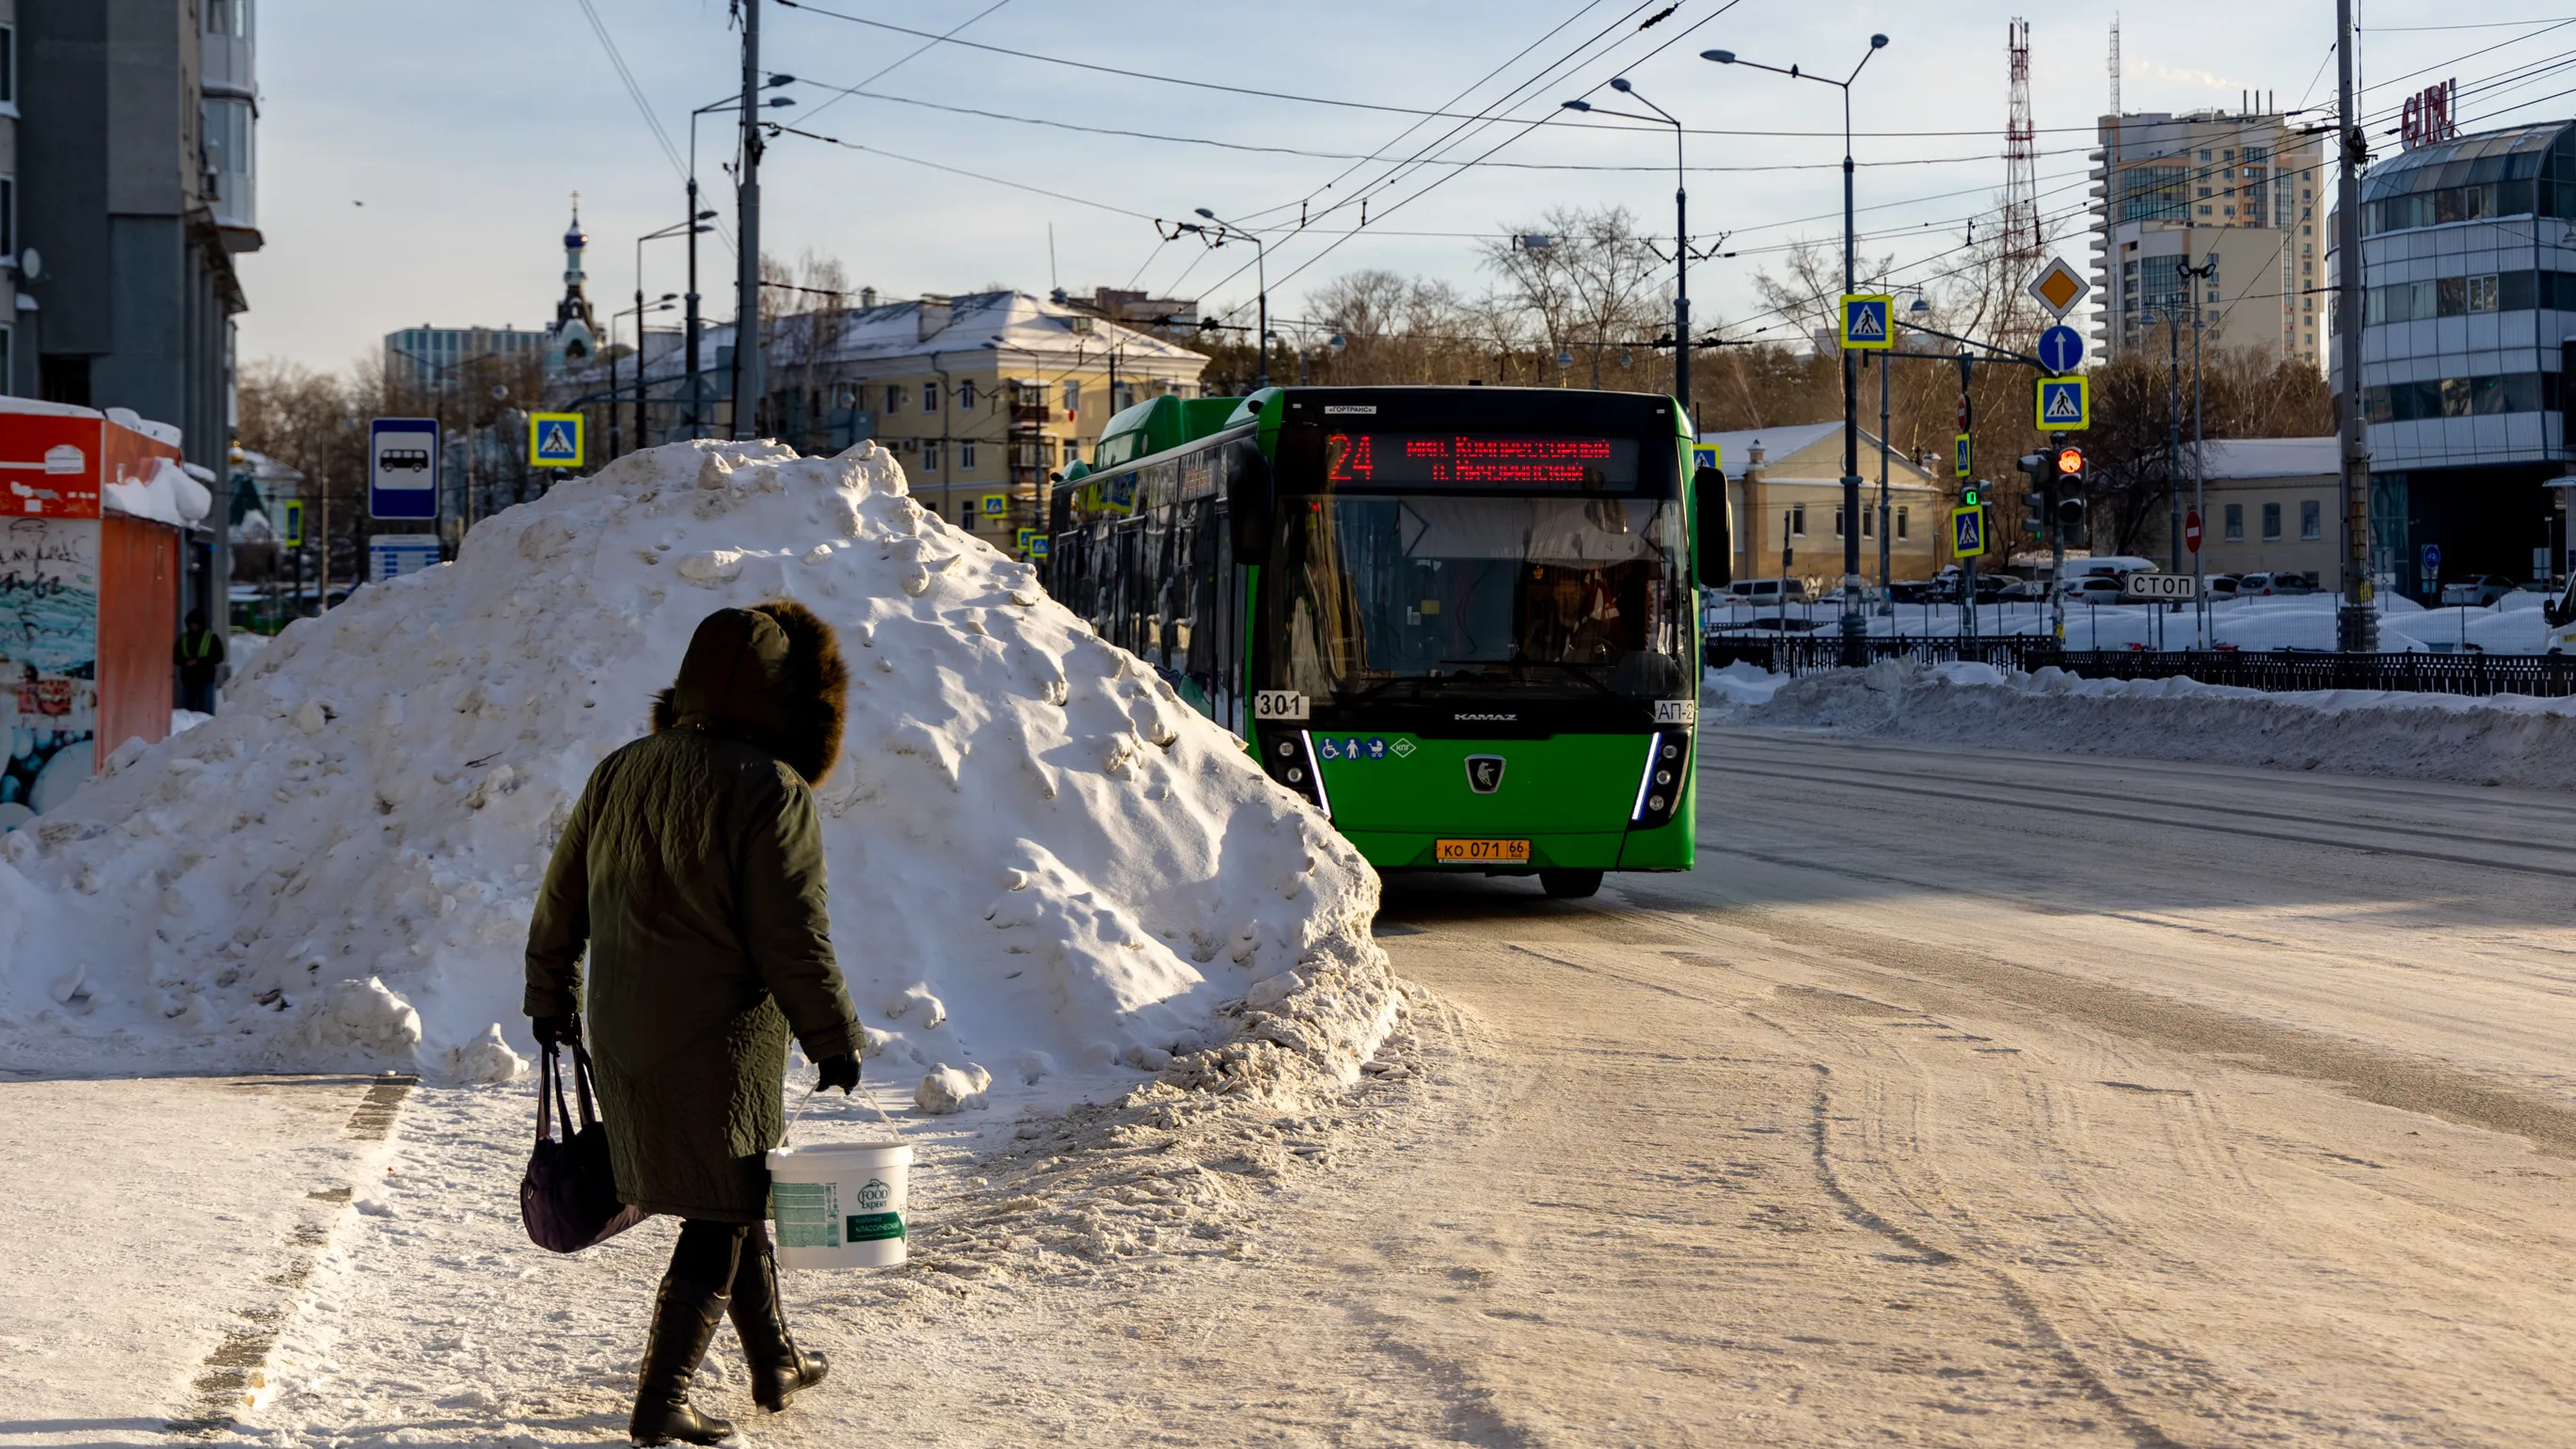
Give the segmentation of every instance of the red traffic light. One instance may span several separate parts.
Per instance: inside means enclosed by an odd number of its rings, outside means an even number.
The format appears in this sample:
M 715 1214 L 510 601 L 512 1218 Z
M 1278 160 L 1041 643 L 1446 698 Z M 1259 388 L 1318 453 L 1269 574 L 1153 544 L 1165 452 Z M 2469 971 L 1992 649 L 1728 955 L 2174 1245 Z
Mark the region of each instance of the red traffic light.
M 2064 476 L 2080 476 L 2085 470 L 2084 454 L 2080 447 L 2069 446 L 2058 449 L 2055 455 L 2056 472 Z

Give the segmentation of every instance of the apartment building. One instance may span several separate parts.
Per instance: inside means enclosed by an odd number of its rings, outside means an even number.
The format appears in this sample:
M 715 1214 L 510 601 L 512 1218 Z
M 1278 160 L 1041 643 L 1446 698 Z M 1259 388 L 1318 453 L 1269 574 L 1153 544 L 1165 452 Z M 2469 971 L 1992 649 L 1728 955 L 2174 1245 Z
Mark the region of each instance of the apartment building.
M 2091 181 L 2098 210 L 2091 245 L 2096 304 L 2094 354 L 2107 360 L 2139 348 L 2168 349 L 2167 326 L 2189 330 L 2197 310 L 2205 347 L 2255 347 L 2321 367 L 2327 347 L 2325 143 L 2278 113 L 2232 113 L 2210 110 L 2181 115 L 2146 113 L 2101 116 Z

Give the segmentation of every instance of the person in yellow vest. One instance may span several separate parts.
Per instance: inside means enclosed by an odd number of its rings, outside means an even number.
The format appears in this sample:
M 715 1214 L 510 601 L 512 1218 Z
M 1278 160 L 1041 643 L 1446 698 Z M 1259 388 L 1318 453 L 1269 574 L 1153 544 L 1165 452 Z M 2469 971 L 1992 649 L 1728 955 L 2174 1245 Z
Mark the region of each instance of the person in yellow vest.
M 205 612 L 192 609 L 174 646 L 174 663 L 177 667 L 181 708 L 203 714 L 215 712 L 216 689 L 227 657 L 222 636 L 208 628 Z

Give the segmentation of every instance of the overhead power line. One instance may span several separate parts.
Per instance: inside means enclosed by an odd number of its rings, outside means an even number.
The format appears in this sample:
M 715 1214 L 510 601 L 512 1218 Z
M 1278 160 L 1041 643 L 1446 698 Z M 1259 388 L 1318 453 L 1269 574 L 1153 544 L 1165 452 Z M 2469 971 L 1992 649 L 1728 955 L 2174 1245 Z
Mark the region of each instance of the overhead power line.
M 894 33 L 1025 60 L 1139 80 L 1289 102 L 1435 119 L 1475 120 L 1490 119 L 1480 113 L 1442 111 L 1307 95 L 1157 74 L 950 37 L 829 9 L 800 0 L 771 0 L 776 4 L 808 13 Z M 1750 137 L 1842 137 L 1841 130 L 1827 131 L 1688 128 L 1687 134 Z M 1854 137 L 1980 137 L 1992 134 L 1986 129 L 1853 132 Z M 1666 134 L 1670 128 L 1574 121 L 1573 128 Z M 2090 133 L 2091 126 L 2039 127 L 2039 133 Z

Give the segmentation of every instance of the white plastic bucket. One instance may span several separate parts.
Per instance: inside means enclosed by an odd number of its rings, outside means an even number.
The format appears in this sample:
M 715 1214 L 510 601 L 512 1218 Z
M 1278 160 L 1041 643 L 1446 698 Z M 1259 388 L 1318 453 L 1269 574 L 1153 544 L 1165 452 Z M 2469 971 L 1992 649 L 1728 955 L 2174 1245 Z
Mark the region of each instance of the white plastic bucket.
M 767 1163 L 772 1177 L 771 1206 L 778 1263 L 791 1268 L 851 1268 L 895 1266 L 907 1261 L 905 1212 L 912 1148 L 899 1141 L 817 1146 L 768 1152 Z

